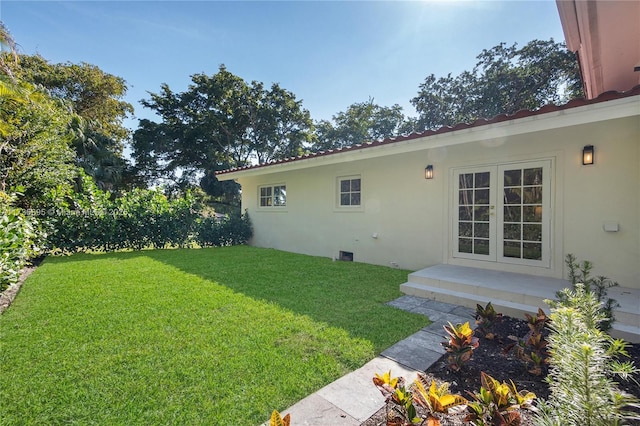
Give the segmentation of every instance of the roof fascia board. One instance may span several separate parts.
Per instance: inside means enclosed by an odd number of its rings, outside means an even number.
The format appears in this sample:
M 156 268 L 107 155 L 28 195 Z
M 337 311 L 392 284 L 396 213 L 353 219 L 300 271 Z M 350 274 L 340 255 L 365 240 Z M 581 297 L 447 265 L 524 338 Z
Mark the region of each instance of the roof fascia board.
M 556 0 L 556 4 L 558 9 L 559 14 L 567 47 L 571 52 L 576 52 L 580 49 L 581 41 L 576 8 L 576 2 L 573 0 Z
M 324 166 L 391 155 L 409 153 L 429 149 L 495 139 L 529 133 L 640 115 L 640 94 L 620 99 L 561 110 L 505 121 L 478 126 L 396 142 L 358 149 L 298 159 L 288 162 L 280 163 L 226 173 L 216 176 L 220 180 L 228 180 L 303 169 L 320 166 Z

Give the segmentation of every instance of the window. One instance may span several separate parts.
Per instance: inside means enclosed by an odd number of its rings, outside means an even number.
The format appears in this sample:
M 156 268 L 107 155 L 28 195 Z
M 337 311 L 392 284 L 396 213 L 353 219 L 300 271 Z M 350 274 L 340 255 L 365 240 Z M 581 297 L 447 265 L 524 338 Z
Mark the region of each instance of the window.
M 286 206 L 286 185 L 275 185 L 271 186 L 265 186 L 259 187 L 259 207 L 282 207 Z
M 348 177 L 346 178 L 339 178 L 339 204 L 341 207 L 348 206 L 361 206 L 361 177 Z

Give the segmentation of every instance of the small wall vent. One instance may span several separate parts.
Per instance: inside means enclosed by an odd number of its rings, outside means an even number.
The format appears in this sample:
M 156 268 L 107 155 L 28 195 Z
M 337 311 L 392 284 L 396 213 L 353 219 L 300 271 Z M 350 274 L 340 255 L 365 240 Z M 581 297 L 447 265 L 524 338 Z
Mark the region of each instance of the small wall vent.
M 353 262 L 353 252 L 341 251 L 339 253 L 339 260 Z

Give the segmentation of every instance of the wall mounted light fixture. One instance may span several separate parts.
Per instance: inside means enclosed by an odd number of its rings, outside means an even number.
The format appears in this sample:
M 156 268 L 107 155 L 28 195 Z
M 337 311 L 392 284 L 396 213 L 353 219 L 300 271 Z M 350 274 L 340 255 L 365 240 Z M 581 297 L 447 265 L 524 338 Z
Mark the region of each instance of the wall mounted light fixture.
M 585 165 L 589 165 L 594 164 L 594 146 L 592 145 L 586 145 L 588 146 L 584 146 L 583 151 L 582 164 Z
M 432 179 L 433 177 L 433 167 L 432 165 L 428 165 L 425 169 L 425 179 Z

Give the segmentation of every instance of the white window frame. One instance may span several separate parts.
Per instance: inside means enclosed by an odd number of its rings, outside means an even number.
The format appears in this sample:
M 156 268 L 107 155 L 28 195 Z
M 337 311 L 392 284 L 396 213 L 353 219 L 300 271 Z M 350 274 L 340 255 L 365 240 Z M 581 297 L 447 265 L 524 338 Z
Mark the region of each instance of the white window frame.
M 363 189 L 362 185 L 363 181 L 361 174 L 355 174 L 351 175 L 340 176 L 336 177 L 336 191 L 335 206 L 338 211 L 363 211 Z M 342 192 L 342 182 L 347 181 L 352 181 L 354 180 L 359 180 L 360 184 L 359 191 L 354 191 Z M 342 204 L 342 197 L 345 193 L 350 195 L 357 193 L 355 192 L 359 193 L 359 204 Z
M 275 184 L 262 185 L 258 186 L 257 195 L 257 203 L 258 209 L 264 209 L 268 210 L 275 209 L 283 209 L 287 207 L 287 198 L 286 183 L 279 183 Z M 276 192 L 282 193 L 282 188 L 284 188 L 284 198 L 281 194 L 277 199 Z M 264 205 L 262 204 L 263 200 L 270 200 L 269 204 Z M 269 190 L 269 194 L 263 195 L 263 190 Z M 281 201 L 277 202 L 278 198 Z

